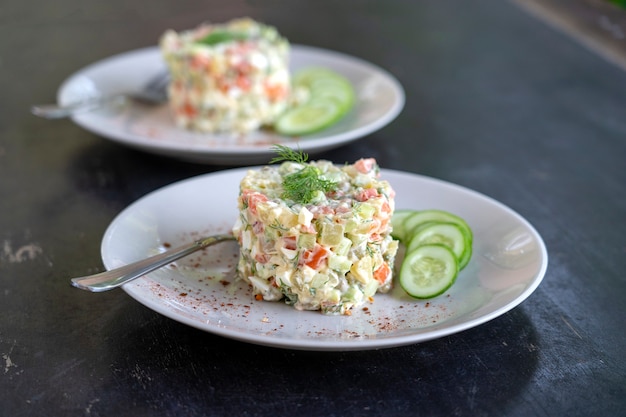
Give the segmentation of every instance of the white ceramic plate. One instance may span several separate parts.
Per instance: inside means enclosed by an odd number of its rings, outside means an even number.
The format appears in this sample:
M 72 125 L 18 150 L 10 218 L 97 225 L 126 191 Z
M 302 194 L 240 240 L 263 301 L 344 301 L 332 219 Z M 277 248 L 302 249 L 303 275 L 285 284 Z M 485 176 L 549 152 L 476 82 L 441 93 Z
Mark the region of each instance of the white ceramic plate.
M 298 147 L 312 155 L 361 138 L 383 127 L 394 119 L 404 107 L 404 92 L 398 81 L 386 71 L 365 61 L 340 53 L 307 46 L 292 45 L 290 67 L 292 71 L 309 66 L 320 66 L 332 69 L 346 76 L 352 83 L 358 96 L 354 109 L 338 123 L 318 133 L 308 135 L 300 139 L 282 136 L 269 131 L 259 131 L 240 137 L 224 134 L 204 134 L 187 131 L 176 126 L 167 104 L 153 107 L 130 103 L 76 115 L 72 117 L 77 124 L 92 132 L 123 144 L 149 152 L 195 162 L 227 165 L 267 163 L 273 154 L 270 148 L 272 144 L 281 143 L 294 148 Z M 102 96 L 139 89 L 152 77 L 166 68 L 157 47 L 151 47 L 117 55 L 90 65 L 76 73 L 63 82 L 57 95 L 57 101 L 63 105 L 77 102 L 92 97 Z
M 427 301 L 418 301 L 407 296 L 398 286 L 388 294 L 377 294 L 374 302 L 348 316 L 325 316 L 315 311 L 298 311 L 283 302 L 254 301 L 246 284 L 236 280 L 233 272 L 238 256 L 236 242 L 226 242 L 127 284 L 122 287 L 131 296 L 153 310 L 182 323 L 226 337 L 263 345 L 305 350 L 362 350 L 411 344 L 445 336 L 479 325 L 512 309 L 529 296 L 541 282 L 547 268 L 547 252 L 541 237 L 525 219 L 497 201 L 468 189 L 428 177 L 383 169 L 383 178 L 389 180 L 396 192 L 396 207 L 419 209 L 436 208 L 450 211 L 465 218 L 474 231 L 474 254 L 468 266 L 462 271 L 453 287 L 443 295 Z M 165 244 L 178 245 L 204 235 L 229 231 L 237 216 L 236 201 L 239 183 L 246 169 L 235 169 L 201 176 L 170 185 L 145 196 L 120 213 L 107 230 L 102 243 L 102 258 L 107 269 L 115 268 L 158 252 Z

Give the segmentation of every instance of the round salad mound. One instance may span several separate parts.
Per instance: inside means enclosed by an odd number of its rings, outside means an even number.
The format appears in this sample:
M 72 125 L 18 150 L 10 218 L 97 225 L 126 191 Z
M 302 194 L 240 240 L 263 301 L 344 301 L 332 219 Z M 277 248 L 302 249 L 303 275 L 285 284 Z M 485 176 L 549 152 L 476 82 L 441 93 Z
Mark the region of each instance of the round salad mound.
M 221 24 L 204 24 L 192 30 L 177 32 L 169 30 L 160 38 L 160 47 L 172 77 L 168 90 L 169 102 L 177 124 L 181 127 L 202 132 L 220 132 L 245 133 L 273 123 L 287 107 L 290 95 L 289 44 L 273 27 L 259 23 L 249 18 L 240 18 Z
M 379 169 L 374 158 L 360 160 L 351 165 L 337 166 L 328 161 L 300 162 L 289 161 L 249 171 L 241 182 L 238 200 L 239 216 L 232 230 L 241 248 L 238 269 L 239 276 L 251 284 L 255 298 L 270 301 L 282 300 L 300 310 L 319 310 L 326 314 L 349 314 L 353 308 L 373 299 L 375 292 L 387 292 L 391 287 L 394 261 L 399 243 L 391 237 L 391 220 L 394 209 L 394 192 L 389 183 L 379 179 Z

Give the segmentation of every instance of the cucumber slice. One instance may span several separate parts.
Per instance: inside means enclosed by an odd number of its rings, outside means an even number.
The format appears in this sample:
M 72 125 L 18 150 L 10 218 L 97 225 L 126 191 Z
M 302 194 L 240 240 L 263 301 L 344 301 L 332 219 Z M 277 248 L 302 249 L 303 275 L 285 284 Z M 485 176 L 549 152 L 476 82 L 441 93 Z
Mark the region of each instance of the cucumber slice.
M 473 254 L 472 241 L 467 239 L 467 236 L 466 238 L 466 250 L 464 254 L 459 261 L 459 270 L 461 270 L 465 268 L 469 262 Z
M 325 76 L 311 81 L 310 86 L 310 95 L 312 99 L 325 97 L 326 98 L 331 98 L 337 101 L 340 106 L 342 112 L 346 113 L 353 107 L 355 94 L 350 82 L 342 77 L 336 76 L 329 77 Z
M 412 235 L 418 227 L 428 222 L 436 221 L 453 223 L 459 226 L 465 236 L 467 250 L 460 262 L 460 268 L 463 269 L 468 263 L 472 254 L 473 234 L 471 229 L 465 220 L 458 216 L 446 211 L 433 209 L 429 210 L 425 210 L 417 211 L 412 215 L 406 218 L 403 224 L 404 227 L 408 236 Z
M 292 81 L 294 85 L 302 86 L 307 87 L 316 79 L 327 77 L 333 77 L 338 74 L 333 71 L 324 67 L 307 67 L 299 70 L 294 73 Z
M 405 220 L 404 225 L 405 229 L 409 231 L 409 233 L 417 227 L 424 223 L 434 221 L 454 223 L 458 225 L 471 242 L 473 239 L 472 231 L 468 224 L 460 217 L 446 211 L 432 209 L 430 210 L 425 210 L 417 211 Z
M 308 134 L 313 133 L 326 128 L 336 122 L 343 114 L 338 103 L 334 100 L 327 98 L 317 98 L 289 110 L 280 116 L 274 126 L 277 132 L 284 135 L 293 136 Z
M 404 220 L 409 216 L 416 212 L 415 210 L 405 209 L 399 209 L 394 211 L 391 221 L 392 230 L 391 235 L 405 245 L 407 242 L 407 237 L 406 230 L 404 226 Z
M 414 229 L 409 236 L 410 241 L 407 247 L 407 251 L 410 252 L 420 246 L 427 244 L 441 244 L 451 249 L 459 262 L 459 269 L 461 259 L 465 258 L 465 253 L 467 249 L 467 241 L 465 235 L 459 226 L 454 223 L 432 221 L 423 224 Z
M 438 244 L 427 244 L 419 246 L 412 251 L 407 253 L 401 267 L 399 278 L 400 285 L 410 296 L 421 299 L 434 297 L 443 293 L 454 283 L 458 274 L 458 264 L 457 259 L 453 252 L 446 246 Z
M 335 123 L 345 115 L 354 105 L 355 95 L 351 84 L 346 78 L 335 72 L 326 68 L 310 67 L 295 73 L 292 81 L 294 86 L 306 88 L 309 92 L 309 100 L 288 110 L 279 117 L 274 126 L 275 130 L 282 135 L 294 136 L 310 134 L 326 128 Z

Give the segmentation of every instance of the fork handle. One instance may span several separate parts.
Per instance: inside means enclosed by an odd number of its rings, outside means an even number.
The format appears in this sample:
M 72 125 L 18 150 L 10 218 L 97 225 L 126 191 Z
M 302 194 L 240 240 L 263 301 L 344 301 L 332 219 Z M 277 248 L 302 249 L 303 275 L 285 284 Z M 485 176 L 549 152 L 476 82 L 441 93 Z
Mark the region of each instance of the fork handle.
M 211 245 L 228 240 L 235 240 L 234 236 L 230 234 L 224 234 L 222 235 L 216 235 L 200 239 L 185 245 L 172 249 L 151 257 L 114 269 L 94 275 L 79 277 L 71 279 L 71 284 L 77 288 L 92 292 L 101 292 L 117 288 L 123 284 L 169 264 L 174 261 Z
M 31 107 L 31 114 L 48 119 L 58 119 L 68 117 L 74 114 L 94 110 L 104 105 L 122 97 L 118 95 L 96 98 L 72 104 L 67 105 L 49 104 L 35 105 Z

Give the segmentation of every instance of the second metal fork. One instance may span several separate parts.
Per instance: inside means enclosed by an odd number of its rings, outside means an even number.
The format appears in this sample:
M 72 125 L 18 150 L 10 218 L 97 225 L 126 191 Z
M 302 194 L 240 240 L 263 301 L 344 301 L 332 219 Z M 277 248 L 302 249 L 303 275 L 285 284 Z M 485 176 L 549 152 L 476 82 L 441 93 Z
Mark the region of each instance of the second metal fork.
M 35 105 L 31 107 L 31 112 L 35 115 L 49 119 L 55 119 L 67 117 L 80 112 L 92 111 L 105 105 L 120 100 L 129 99 L 146 104 L 159 104 L 167 101 L 167 86 L 169 82 L 169 72 L 163 71 L 150 79 L 142 88 L 137 91 L 93 98 L 68 105 L 47 104 L 41 105 Z

